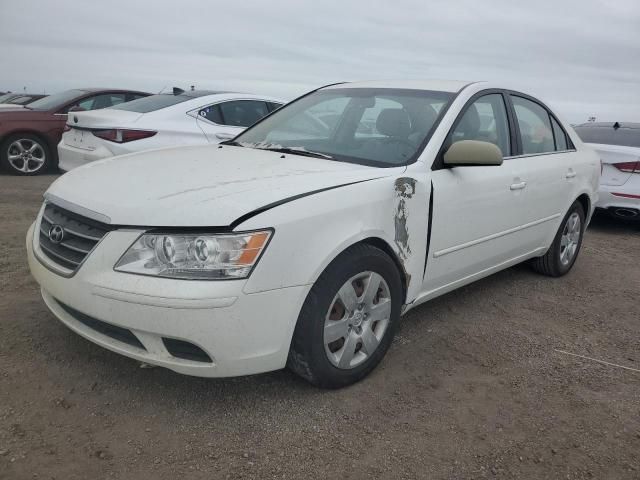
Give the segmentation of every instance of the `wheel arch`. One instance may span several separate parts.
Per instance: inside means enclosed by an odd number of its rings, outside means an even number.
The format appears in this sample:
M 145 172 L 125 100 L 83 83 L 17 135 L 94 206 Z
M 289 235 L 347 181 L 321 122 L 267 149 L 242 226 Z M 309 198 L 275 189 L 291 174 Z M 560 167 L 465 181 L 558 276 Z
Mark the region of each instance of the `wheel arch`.
M 580 203 L 583 208 L 584 213 L 586 218 L 588 219 L 590 215 L 591 209 L 591 200 L 589 197 L 586 193 L 582 193 L 577 197 L 576 201 Z
M 339 253 L 336 257 L 352 246 L 360 244 L 366 244 L 377 248 L 381 250 L 389 256 L 396 266 L 401 277 L 402 289 L 402 300 L 404 305 L 406 302 L 409 279 L 409 275 L 399 257 L 387 241 L 379 237 L 375 237 L 371 236 L 358 241 L 348 246 Z

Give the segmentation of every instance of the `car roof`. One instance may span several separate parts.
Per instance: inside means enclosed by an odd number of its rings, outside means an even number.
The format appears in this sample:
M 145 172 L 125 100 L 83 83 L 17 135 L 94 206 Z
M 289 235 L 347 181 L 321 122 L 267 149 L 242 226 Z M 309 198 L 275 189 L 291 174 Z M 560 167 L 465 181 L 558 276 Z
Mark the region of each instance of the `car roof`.
M 475 82 L 455 80 L 440 80 L 434 79 L 432 80 L 378 80 L 349 82 L 341 83 L 325 87 L 325 89 L 348 88 L 381 88 L 404 89 L 439 91 L 450 92 L 454 93 Z
M 636 122 L 586 122 L 575 126 L 580 127 L 589 127 L 610 128 L 623 128 L 640 129 L 640 123 Z
M 238 93 L 236 92 L 225 91 L 203 90 L 190 90 L 178 93 L 178 95 L 186 96 L 196 98 L 208 95 L 226 94 L 231 93 Z M 164 94 L 171 95 L 173 92 L 161 92 Z
M 88 93 L 105 92 L 127 92 L 140 93 L 149 94 L 149 92 L 128 89 L 114 88 L 73 88 L 69 90 L 74 90 Z

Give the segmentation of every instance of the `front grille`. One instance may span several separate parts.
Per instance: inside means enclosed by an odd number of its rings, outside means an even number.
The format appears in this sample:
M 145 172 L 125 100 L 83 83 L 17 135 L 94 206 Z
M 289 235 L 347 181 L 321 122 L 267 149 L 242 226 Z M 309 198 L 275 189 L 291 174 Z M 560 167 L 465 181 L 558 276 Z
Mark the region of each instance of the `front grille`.
M 71 271 L 75 271 L 89 253 L 111 228 L 107 225 L 68 211 L 48 202 L 41 218 L 39 237 L 39 245 L 41 250 L 51 261 Z M 62 238 L 57 237 L 53 229 L 54 225 L 62 228 Z M 57 233 L 61 232 L 57 228 Z
M 57 301 L 58 305 L 76 320 L 83 324 L 89 328 L 113 339 L 118 341 L 143 350 L 146 350 L 142 343 L 138 339 L 130 330 L 96 319 L 76 310 L 69 306 Z

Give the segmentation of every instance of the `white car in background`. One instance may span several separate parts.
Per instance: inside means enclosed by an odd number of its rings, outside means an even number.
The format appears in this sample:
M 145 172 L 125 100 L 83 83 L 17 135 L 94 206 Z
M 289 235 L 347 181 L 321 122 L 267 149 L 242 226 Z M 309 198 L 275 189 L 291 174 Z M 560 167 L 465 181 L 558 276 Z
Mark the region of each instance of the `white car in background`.
M 184 91 L 174 88 L 174 93 L 158 94 L 114 106 L 103 110 L 86 112 L 78 111 L 69 113 L 66 127 L 58 147 L 59 169 L 68 171 L 99 159 L 140 151 L 171 146 L 216 143 L 233 138 L 249 126 L 284 104 L 283 100 L 248 94 L 205 91 Z
M 341 387 L 362 379 L 381 361 L 390 345 L 402 314 L 431 299 L 528 259 L 539 273 L 555 277 L 568 273 L 576 260 L 596 198 L 600 166 L 598 157 L 538 99 L 493 84 L 446 81 L 384 81 L 338 84 L 318 89 L 284 106 L 233 139 L 220 145 L 168 148 L 108 159 L 59 177 L 47 190 L 42 208 L 26 237 L 28 261 L 48 309 L 67 326 L 89 340 L 121 354 L 186 374 L 209 377 L 247 375 L 288 367 L 314 384 L 324 387 Z
M 602 172 L 600 181 L 599 198 L 596 207 L 605 210 L 616 218 L 640 220 L 640 123 L 610 122 L 590 122 L 575 127 L 575 131 L 583 141 L 596 150 L 602 161 Z

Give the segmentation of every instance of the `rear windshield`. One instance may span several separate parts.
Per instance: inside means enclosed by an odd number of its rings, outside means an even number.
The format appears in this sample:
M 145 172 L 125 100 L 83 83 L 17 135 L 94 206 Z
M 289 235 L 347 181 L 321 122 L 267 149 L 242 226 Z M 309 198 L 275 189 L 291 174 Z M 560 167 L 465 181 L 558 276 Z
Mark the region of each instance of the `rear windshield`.
M 154 111 L 184 102 L 193 98 L 186 95 L 158 94 L 138 99 L 111 107 L 110 108 L 115 109 L 140 113 L 146 113 Z
M 622 127 L 615 129 L 611 126 L 599 126 L 595 127 L 587 126 L 577 126 L 573 128 L 584 143 L 590 143 L 636 147 L 640 147 L 640 129 Z
M 9 93 L 0 96 L 0 103 L 4 103 L 12 98 L 16 96 L 17 95 L 13 93 Z
M 57 109 L 64 106 L 69 102 L 86 93 L 85 91 L 79 90 L 68 90 L 42 98 L 33 102 L 28 105 L 28 109 L 48 111 L 49 110 Z

